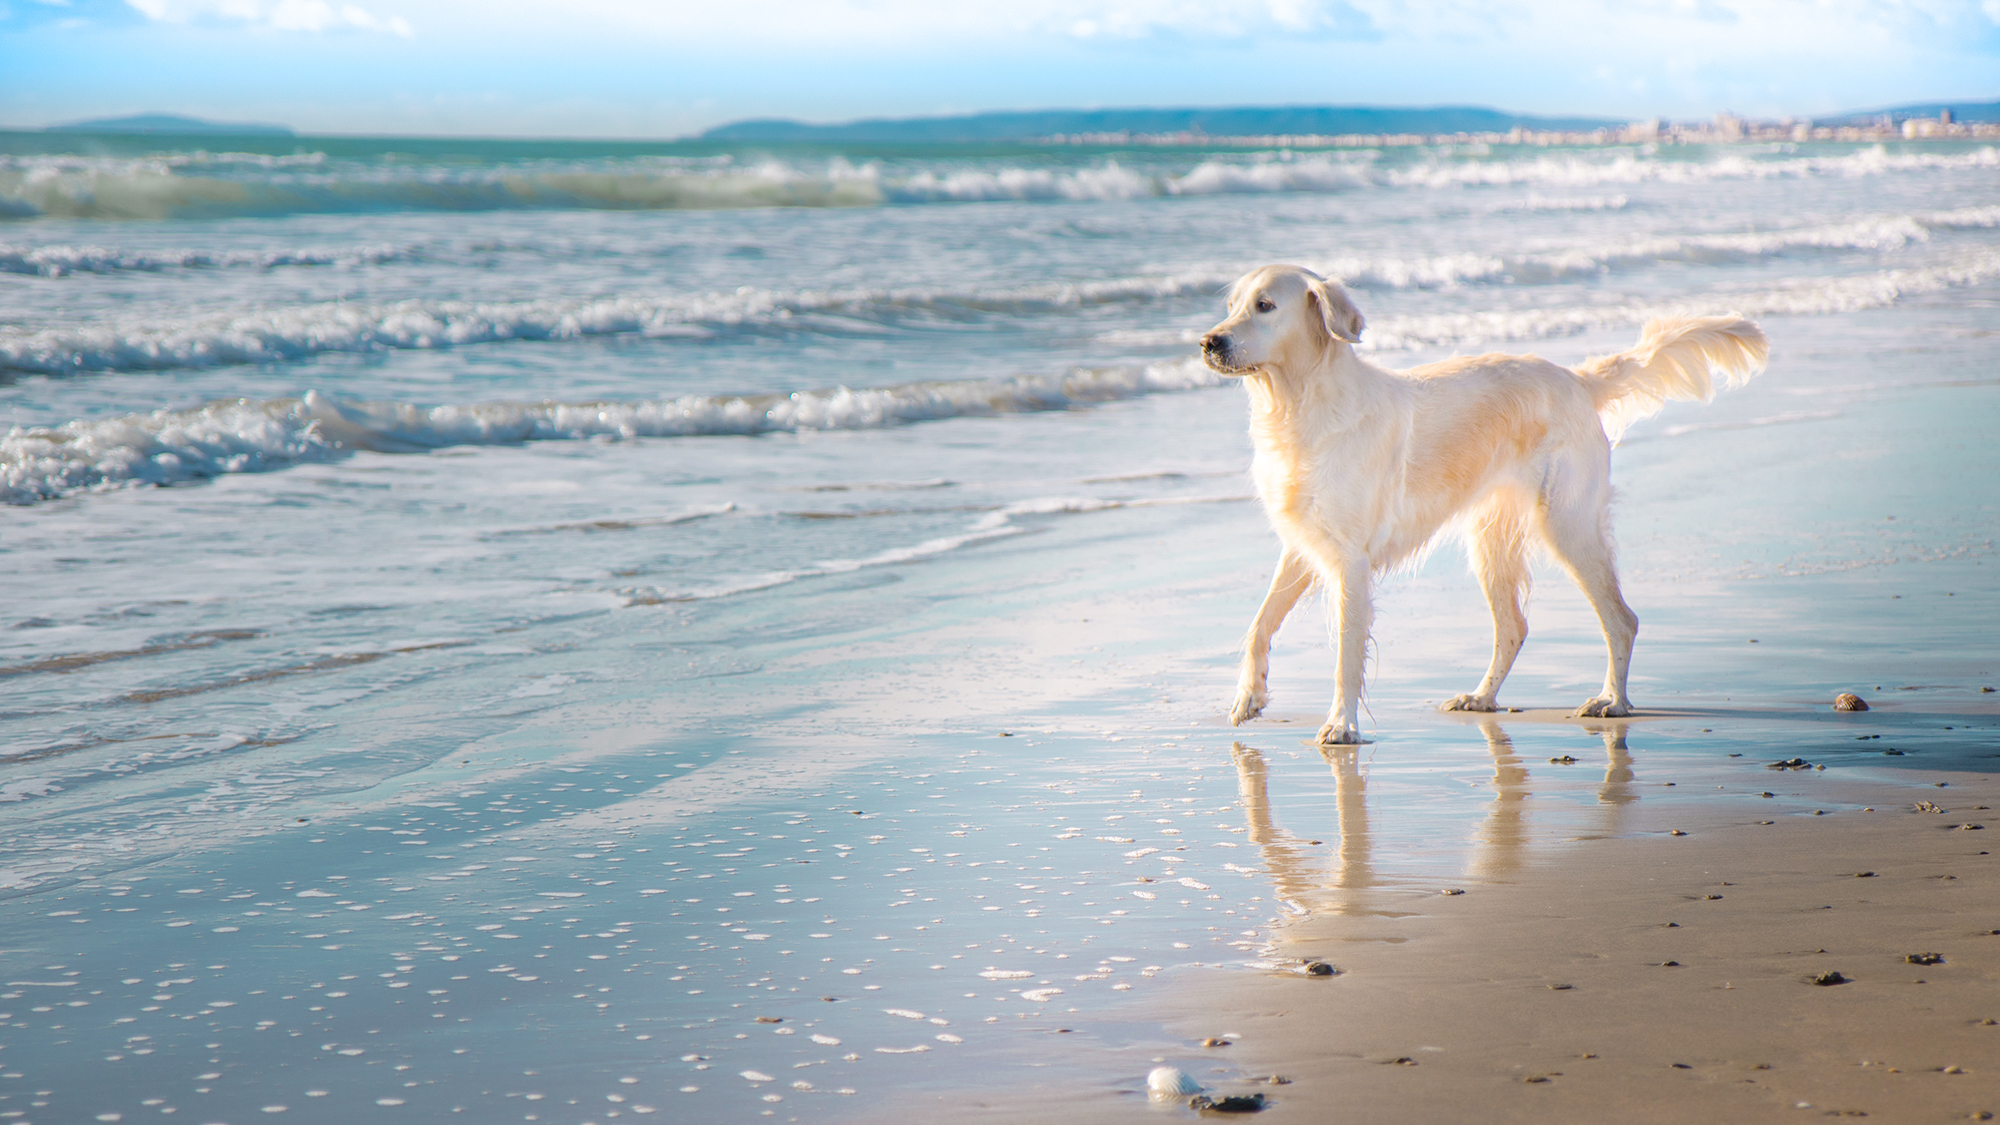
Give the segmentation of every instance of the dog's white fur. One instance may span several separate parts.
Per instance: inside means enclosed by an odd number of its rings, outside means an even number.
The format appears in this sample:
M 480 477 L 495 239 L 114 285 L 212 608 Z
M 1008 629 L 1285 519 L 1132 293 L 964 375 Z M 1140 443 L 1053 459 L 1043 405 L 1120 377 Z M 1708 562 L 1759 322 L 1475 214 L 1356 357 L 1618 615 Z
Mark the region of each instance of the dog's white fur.
M 1392 371 L 1365 362 L 1354 350 L 1365 323 L 1342 288 L 1303 268 L 1269 265 L 1239 279 L 1229 297 L 1229 315 L 1201 340 L 1204 358 L 1218 372 L 1242 378 L 1249 395 L 1255 484 L 1283 547 L 1276 574 L 1247 636 L 1232 724 L 1257 716 L 1266 704 L 1269 642 L 1286 614 L 1316 581 L 1329 591 L 1338 649 L 1337 691 L 1320 742 L 1359 743 L 1358 714 L 1375 573 L 1417 556 L 1448 527 L 1461 533 L 1494 616 L 1494 652 L 1479 687 L 1444 704 L 1445 710 L 1490 711 L 1527 633 L 1520 600 L 1530 578 L 1524 552 L 1536 541 L 1561 563 L 1587 596 L 1603 628 L 1610 660 L 1602 689 L 1579 709 L 1579 716 L 1628 716 L 1627 672 L 1638 620 L 1621 596 L 1609 535 L 1609 446 L 1628 423 L 1658 411 L 1668 399 L 1708 401 L 1716 379 L 1737 386 L 1762 369 L 1769 345 L 1756 324 L 1738 316 L 1660 318 L 1647 322 L 1633 350 L 1587 360 L 1574 371 L 1534 356 L 1487 354 Z

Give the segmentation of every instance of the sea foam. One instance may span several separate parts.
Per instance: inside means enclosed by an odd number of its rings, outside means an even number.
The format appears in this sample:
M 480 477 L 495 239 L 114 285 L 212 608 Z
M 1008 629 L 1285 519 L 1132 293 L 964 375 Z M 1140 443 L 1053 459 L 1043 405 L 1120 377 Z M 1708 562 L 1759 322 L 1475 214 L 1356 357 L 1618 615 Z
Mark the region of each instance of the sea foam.
M 0 368 L 51 375 L 98 371 L 146 371 L 302 360 L 321 353 L 436 349 L 513 340 L 558 340 L 620 335 L 701 337 L 739 331 L 811 332 L 819 328 L 848 332 L 857 320 L 889 325 L 913 317 L 1035 313 L 1057 309 L 1222 295 L 1239 271 L 1221 267 L 1053 285 L 954 289 L 841 289 L 781 291 L 748 287 L 727 293 L 618 295 L 491 302 L 416 299 L 383 303 L 342 301 L 170 319 L 138 318 L 50 328 L 0 327 Z M 1715 263 L 1748 261 L 1806 251 L 1889 251 L 1930 240 L 1934 231 L 1991 228 L 2000 224 L 2000 207 L 1972 207 L 1948 211 L 1874 216 L 1844 222 L 1753 232 L 1661 236 L 1514 255 L 1471 253 L 1408 257 L 1346 257 L 1306 263 L 1328 276 L 1361 289 L 1429 289 L 1476 285 L 1531 285 L 1670 262 Z M 174 260 L 174 254 L 140 259 L 109 248 L 63 247 L 46 260 L 82 264 Z M 385 247 L 354 254 L 395 255 Z
M 511 444 L 539 440 L 746 435 L 789 430 L 872 429 L 930 420 L 1041 411 L 1219 385 L 1225 380 L 1191 359 L 1142 366 L 1077 370 L 1066 374 L 730 396 L 698 395 L 631 403 L 493 403 L 437 406 L 340 402 L 314 391 L 300 399 L 220 401 L 195 409 L 72 422 L 53 428 L 15 429 L 0 439 L 0 499 L 22 504 L 84 490 L 185 481 L 336 457 L 355 449 L 406 453 L 457 445 Z M 1827 314 L 1890 306 L 1903 297 L 2000 279 L 2000 252 L 1972 251 L 1929 266 L 1803 281 L 1770 289 L 1721 292 L 1697 300 L 1589 305 L 1380 318 L 1370 323 L 1362 349 L 1375 352 L 1468 347 L 1556 337 L 1643 322 L 1653 316 L 1733 311 L 1748 316 Z
M 1879 145 L 1842 154 L 1769 158 L 1730 152 L 1698 162 L 1646 151 L 1552 153 L 1523 158 L 1473 159 L 1442 153 L 1407 163 L 1388 162 L 1378 150 L 1252 152 L 1199 158 L 1193 164 L 1111 159 L 1083 168 L 865 161 L 653 157 L 562 166 L 529 161 L 481 166 L 364 164 L 326 160 L 325 155 L 186 154 L 140 160 L 66 156 L 0 156 L 0 217 L 104 219 L 214 218 L 314 213 L 562 209 L 687 210 L 771 207 L 845 207 L 1008 200 L 1121 200 L 1146 197 L 1342 192 L 1372 188 L 1576 187 L 1782 178 L 1849 177 L 2000 167 L 2000 152 L 1991 147 L 1956 153 L 1892 152 Z
M 995 380 L 914 383 L 877 388 L 836 388 L 786 394 L 722 396 L 696 395 L 634 403 L 491 403 L 429 407 L 389 402 L 341 402 L 312 390 L 300 399 L 224 401 L 193 409 L 75 421 L 53 428 L 15 429 L 0 439 L 0 499 L 20 505 L 85 490 L 178 483 L 237 472 L 260 471 L 343 456 L 351 451 L 414 452 L 460 445 L 514 444 L 528 441 L 755 434 L 788 430 L 872 429 L 928 420 L 1049 410 L 1219 384 L 1223 378 L 1191 360 L 1140 367 L 1121 367 Z

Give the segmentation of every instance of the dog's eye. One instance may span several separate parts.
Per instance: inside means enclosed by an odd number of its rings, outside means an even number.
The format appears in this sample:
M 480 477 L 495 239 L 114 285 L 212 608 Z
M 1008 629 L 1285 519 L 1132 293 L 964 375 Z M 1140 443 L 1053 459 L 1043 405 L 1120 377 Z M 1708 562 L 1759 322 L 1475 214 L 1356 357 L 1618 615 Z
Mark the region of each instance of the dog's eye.
M 1275 310 L 1277 306 L 1274 302 L 1267 298 L 1259 297 L 1255 303 L 1255 310 L 1261 313 L 1267 313 Z

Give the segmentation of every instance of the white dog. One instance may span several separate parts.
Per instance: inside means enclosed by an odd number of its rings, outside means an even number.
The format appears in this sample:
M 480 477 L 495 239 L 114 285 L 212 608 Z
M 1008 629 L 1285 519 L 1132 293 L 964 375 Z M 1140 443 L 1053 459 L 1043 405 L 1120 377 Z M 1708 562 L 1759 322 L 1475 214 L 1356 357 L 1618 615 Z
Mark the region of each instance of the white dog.
M 1265 705 L 1270 640 L 1287 612 L 1316 581 L 1328 589 L 1337 633 L 1338 688 L 1320 743 L 1356 744 L 1373 574 L 1419 555 L 1447 525 L 1461 532 L 1494 617 L 1493 661 L 1476 690 L 1446 702 L 1445 710 L 1490 711 L 1527 633 L 1520 600 L 1529 578 L 1524 550 L 1536 540 L 1563 565 L 1591 602 L 1604 632 L 1610 660 L 1602 689 L 1576 712 L 1581 716 L 1628 716 L 1627 672 L 1638 620 L 1621 596 L 1609 533 L 1610 441 L 1632 421 L 1658 411 L 1667 399 L 1709 401 L 1715 375 L 1736 386 L 1763 368 L 1769 344 L 1755 323 L 1737 316 L 1661 318 L 1646 323 L 1633 350 L 1588 360 L 1574 371 L 1536 357 L 1495 354 L 1455 358 L 1402 371 L 1385 370 L 1355 355 L 1364 320 L 1342 288 L 1301 267 L 1269 266 L 1247 274 L 1232 288 L 1228 316 L 1200 341 L 1204 359 L 1217 372 L 1242 378 L 1250 396 L 1255 484 L 1283 547 L 1274 578 L 1247 636 L 1232 724 L 1254 718 Z

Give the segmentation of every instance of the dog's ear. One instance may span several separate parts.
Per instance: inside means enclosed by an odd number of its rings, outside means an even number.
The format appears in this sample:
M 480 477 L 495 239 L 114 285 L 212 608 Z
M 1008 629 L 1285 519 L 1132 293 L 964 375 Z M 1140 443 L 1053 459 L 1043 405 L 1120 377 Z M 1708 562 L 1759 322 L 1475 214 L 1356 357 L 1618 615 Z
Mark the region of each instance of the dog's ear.
M 1316 307 L 1326 331 L 1331 337 L 1351 344 L 1358 342 L 1365 323 L 1363 315 L 1340 286 L 1333 282 L 1315 278 L 1307 283 L 1308 298 Z

